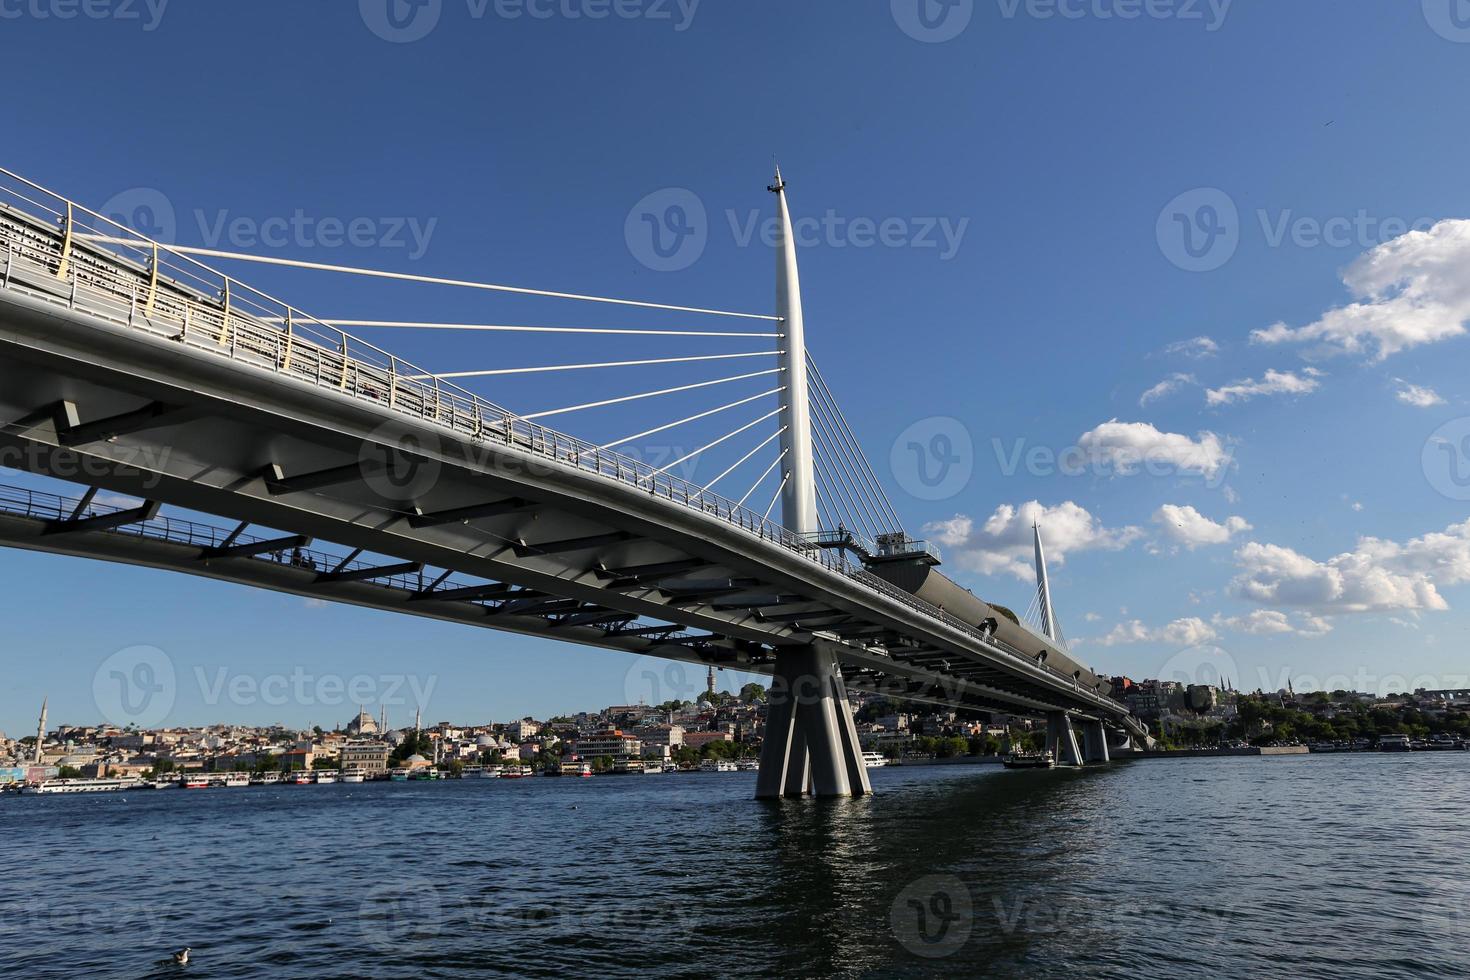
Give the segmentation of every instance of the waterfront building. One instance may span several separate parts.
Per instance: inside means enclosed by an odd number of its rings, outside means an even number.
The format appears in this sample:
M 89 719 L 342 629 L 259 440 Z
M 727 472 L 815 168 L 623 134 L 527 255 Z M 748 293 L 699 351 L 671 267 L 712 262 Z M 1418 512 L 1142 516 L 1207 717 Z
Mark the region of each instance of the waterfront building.
M 361 740 L 347 743 L 340 749 L 340 767 L 344 772 L 351 771 L 372 775 L 386 771 L 391 749 L 387 743 L 374 740 Z
M 684 744 L 685 731 L 682 726 L 663 724 L 642 726 L 633 730 L 632 734 L 643 743 L 645 755 L 650 748 L 659 747 L 667 750 L 679 747 Z
M 611 757 L 616 758 L 641 755 L 642 743 L 638 738 L 614 729 L 596 733 L 578 739 L 575 746 L 576 753 L 585 758 Z

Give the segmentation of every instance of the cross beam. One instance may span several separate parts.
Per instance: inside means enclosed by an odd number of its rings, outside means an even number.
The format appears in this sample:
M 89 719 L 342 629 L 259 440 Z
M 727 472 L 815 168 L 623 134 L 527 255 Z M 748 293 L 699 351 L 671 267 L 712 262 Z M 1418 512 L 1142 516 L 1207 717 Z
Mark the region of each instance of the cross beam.
M 243 544 L 204 549 L 200 557 L 205 560 L 224 558 L 252 557 L 273 551 L 309 547 L 313 539 L 303 535 L 294 535 L 286 537 Z
M 60 444 L 67 447 L 108 440 L 117 436 L 180 423 L 198 416 L 198 410 L 154 402 L 137 409 L 106 418 L 80 423 L 75 402 L 62 401 L 57 412 L 57 439 Z
M 348 582 L 369 580 L 403 574 L 411 574 L 421 571 L 425 565 L 419 562 L 403 562 L 397 564 L 346 570 L 339 570 L 319 574 L 317 581 L 321 583 Z
M 631 539 L 632 535 L 627 532 L 617 531 L 606 533 L 534 544 L 521 541 L 513 545 L 517 557 L 523 558 L 541 555 L 552 555 L 595 548 L 610 544 L 623 542 Z
M 77 518 L 48 522 L 43 533 L 52 534 L 105 530 L 152 520 L 156 517 L 161 505 L 159 502 L 148 501 L 136 508 L 84 518 Z
M 264 468 L 262 475 L 268 491 L 274 496 L 320 489 L 352 481 L 373 473 L 380 469 L 379 465 L 369 460 L 363 460 L 353 463 L 289 477 L 278 464 L 271 464 Z
M 416 529 L 454 523 L 465 523 L 475 519 L 509 515 L 535 509 L 536 504 L 521 498 L 511 498 L 501 501 L 467 506 L 431 513 L 420 513 L 408 517 L 409 524 Z

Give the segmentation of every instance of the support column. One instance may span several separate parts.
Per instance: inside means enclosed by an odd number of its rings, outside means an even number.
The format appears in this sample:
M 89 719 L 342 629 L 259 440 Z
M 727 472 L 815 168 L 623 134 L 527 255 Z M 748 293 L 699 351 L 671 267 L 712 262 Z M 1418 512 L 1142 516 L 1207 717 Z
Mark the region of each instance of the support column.
M 1082 722 L 1083 745 L 1085 758 L 1088 763 L 1110 763 L 1110 754 L 1107 739 L 1107 733 L 1101 720 Z
M 1078 766 L 1082 765 L 1082 756 L 1070 716 L 1064 712 L 1055 712 L 1047 716 L 1047 748 L 1052 754 L 1057 764 Z
M 871 789 L 841 675 L 832 652 L 814 646 L 782 649 L 777 654 L 756 793 L 758 799 L 802 796 L 809 790 L 814 796 L 845 796 L 869 794 Z

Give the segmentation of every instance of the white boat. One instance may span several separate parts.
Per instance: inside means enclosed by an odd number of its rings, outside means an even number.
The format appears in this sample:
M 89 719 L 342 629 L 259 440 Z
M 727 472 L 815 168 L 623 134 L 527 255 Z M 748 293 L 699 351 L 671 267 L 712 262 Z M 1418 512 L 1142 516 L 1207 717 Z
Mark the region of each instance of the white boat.
M 593 776 L 591 764 L 585 762 L 565 762 L 560 765 L 559 770 L 559 774 L 564 776 L 585 777 Z
M 144 785 L 143 781 L 135 778 L 121 779 L 111 778 L 89 779 L 85 778 L 71 779 L 62 779 L 58 778 L 25 785 L 21 788 L 21 793 L 26 795 L 113 792 L 137 788 Z
M 1409 752 L 1413 747 L 1409 736 L 1405 734 L 1386 734 L 1379 737 L 1378 746 L 1380 751 L 1389 752 Z
M 313 779 L 311 772 L 302 771 L 298 771 L 291 774 L 287 781 L 292 785 L 308 785 L 312 783 Z
M 758 772 L 760 764 L 758 760 L 751 759 L 742 761 L 737 764 L 737 768 L 741 771 L 747 771 Z
M 205 789 L 210 788 L 211 784 L 209 778 L 203 775 L 185 776 L 182 783 L 183 789 Z
M 1050 769 L 1055 767 L 1055 761 L 1051 752 L 1047 751 L 1035 754 L 1027 753 L 1013 753 L 1005 757 L 1002 762 L 1003 766 L 1008 769 Z
M 178 780 L 172 779 L 155 779 L 148 782 L 149 786 L 154 789 L 164 789 L 179 788 L 180 784 Z
M 646 762 L 641 771 L 644 774 L 664 774 L 664 768 L 662 764 L 658 762 Z
M 721 773 L 738 771 L 738 766 L 734 762 L 726 760 L 706 760 L 700 763 L 699 771 L 704 772 L 717 772 Z
M 226 775 L 223 780 L 223 785 L 228 788 L 248 787 L 250 783 L 249 774 L 241 773 Z
M 342 773 L 341 782 L 346 783 L 359 784 L 365 782 L 365 773 L 354 771 Z
M 866 768 L 879 768 L 887 765 L 887 760 L 881 753 L 874 751 L 863 752 L 863 761 Z
M 332 784 L 338 782 L 338 771 L 320 770 L 315 772 L 315 782 L 318 784 Z
M 249 781 L 251 785 L 273 785 L 279 783 L 282 775 L 278 772 L 267 772 L 252 776 Z

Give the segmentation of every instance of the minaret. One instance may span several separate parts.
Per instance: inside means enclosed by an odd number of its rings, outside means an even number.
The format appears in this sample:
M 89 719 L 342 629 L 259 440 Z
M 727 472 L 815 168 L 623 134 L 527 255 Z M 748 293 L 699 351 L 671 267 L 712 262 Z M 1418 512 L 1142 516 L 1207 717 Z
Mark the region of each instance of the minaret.
M 779 417 L 783 428 L 780 442 L 784 453 L 782 501 L 782 524 L 796 533 L 810 533 L 819 530 L 816 503 L 804 325 L 795 239 L 785 191 L 786 185 L 777 166 L 774 184 L 767 188 L 777 196 L 780 234 L 777 251 L 777 313 L 781 318 L 778 364 L 782 369 L 784 407 Z
M 708 669 L 707 682 L 707 691 L 712 696 L 715 692 L 716 684 L 715 667 L 711 664 Z
M 43 754 L 43 746 L 45 735 L 47 719 L 47 707 L 49 699 L 43 697 L 43 705 L 40 713 L 33 757 L 33 764 L 38 766 L 42 764 Z
M 1033 522 L 1034 543 L 1039 615 L 1041 619 L 1041 627 L 1043 634 L 1054 642 L 1059 642 L 1059 633 L 1052 605 L 1047 571 L 1043 547 L 1037 522 Z
M 382 704 L 380 712 L 379 734 L 380 738 L 384 737 L 388 734 L 386 704 Z

